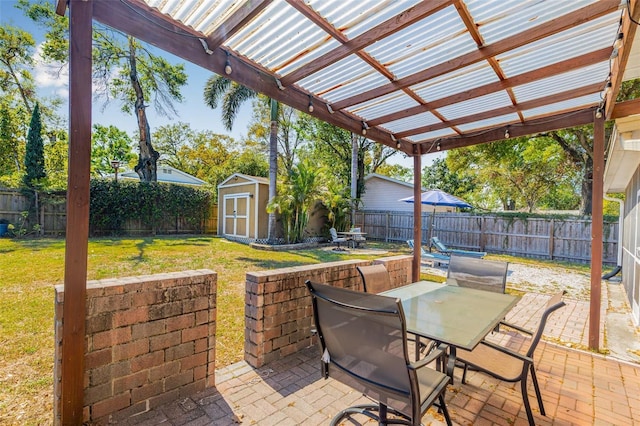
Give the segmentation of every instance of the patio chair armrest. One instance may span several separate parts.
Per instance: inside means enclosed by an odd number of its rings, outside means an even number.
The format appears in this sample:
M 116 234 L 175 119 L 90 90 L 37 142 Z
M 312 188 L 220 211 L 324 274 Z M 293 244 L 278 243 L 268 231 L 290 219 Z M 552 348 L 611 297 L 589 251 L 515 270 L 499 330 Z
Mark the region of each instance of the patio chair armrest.
M 500 325 L 505 326 L 507 327 L 523 333 L 531 336 L 535 333 L 529 330 L 512 323 L 502 320 L 504 321 L 500 321 Z
M 419 360 L 410 364 L 409 368 L 416 370 L 422 368 L 427 365 L 431 363 L 441 357 L 445 355 L 448 348 L 448 345 L 443 344 L 439 344 L 436 348 L 429 353 L 426 357 Z
M 479 343 L 485 345 L 493 349 L 518 359 L 524 362 L 529 364 L 533 364 L 533 360 L 532 358 L 514 351 L 510 349 L 500 345 L 484 340 Z

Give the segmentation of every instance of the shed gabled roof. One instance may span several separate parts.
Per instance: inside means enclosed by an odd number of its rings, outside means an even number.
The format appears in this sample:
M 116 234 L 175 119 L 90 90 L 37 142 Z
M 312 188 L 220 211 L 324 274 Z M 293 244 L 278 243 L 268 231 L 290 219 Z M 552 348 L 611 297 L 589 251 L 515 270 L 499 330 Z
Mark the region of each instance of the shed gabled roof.
M 261 184 L 268 185 L 269 183 L 268 179 L 263 177 L 253 176 L 248 175 L 240 173 L 234 173 L 219 184 L 218 183 L 218 188 L 225 187 L 231 184 L 241 183 L 245 184 L 250 183 L 256 183 Z M 239 178 L 242 181 L 238 182 Z
M 298 109 L 308 111 L 313 104 L 313 116 L 355 132 L 365 132 L 372 139 L 414 155 L 496 140 L 508 135 L 517 136 L 592 122 L 595 109 L 602 106 L 609 117 L 636 31 L 623 0 L 524 1 L 520 0 L 435 0 L 431 1 L 291 0 L 240 1 L 236 0 L 124 0 L 94 2 L 94 18 L 224 76 L 227 70 L 229 78 Z M 631 0 L 629 4 L 637 22 L 640 15 L 638 0 Z M 602 94 L 610 81 L 612 90 Z

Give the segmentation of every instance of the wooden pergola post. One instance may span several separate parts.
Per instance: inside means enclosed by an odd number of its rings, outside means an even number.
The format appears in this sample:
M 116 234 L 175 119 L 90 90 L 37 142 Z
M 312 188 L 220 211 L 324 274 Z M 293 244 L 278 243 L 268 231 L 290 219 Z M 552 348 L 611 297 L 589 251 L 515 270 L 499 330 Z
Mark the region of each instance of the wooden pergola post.
M 588 342 L 591 350 L 599 350 L 600 320 L 601 298 L 601 283 L 603 248 L 603 192 L 604 170 L 604 128 L 605 118 L 594 118 L 593 174 L 592 185 L 592 211 L 591 242 L 591 278 L 590 301 L 589 332 Z
M 412 282 L 417 282 L 420 278 L 421 252 L 422 218 L 421 212 L 422 210 L 421 201 L 421 155 L 417 154 L 413 156 L 414 162 L 414 186 L 413 190 L 414 202 L 414 218 L 413 231 L 414 247 L 412 269 Z
M 92 96 L 92 28 L 93 0 L 70 0 L 68 4 L 70 21 L 69 56 L 69 147 L 66 232 L 63 317 L 61 395 L 61 421 L 63 425 L 81 425 L 83 420 L 83 402 L 85 363 L 85 329 L 87 265 L 89 218 L 89 202 Z

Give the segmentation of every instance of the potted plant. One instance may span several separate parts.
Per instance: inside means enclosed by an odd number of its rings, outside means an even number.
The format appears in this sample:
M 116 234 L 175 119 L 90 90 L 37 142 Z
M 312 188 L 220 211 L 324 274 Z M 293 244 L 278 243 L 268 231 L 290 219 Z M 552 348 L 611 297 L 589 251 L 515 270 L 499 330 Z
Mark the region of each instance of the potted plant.
M 8 230 L 9 222 L 7 219 L 1 218 L 0 219 L 0 237 L 4 236 L 7 232 Z

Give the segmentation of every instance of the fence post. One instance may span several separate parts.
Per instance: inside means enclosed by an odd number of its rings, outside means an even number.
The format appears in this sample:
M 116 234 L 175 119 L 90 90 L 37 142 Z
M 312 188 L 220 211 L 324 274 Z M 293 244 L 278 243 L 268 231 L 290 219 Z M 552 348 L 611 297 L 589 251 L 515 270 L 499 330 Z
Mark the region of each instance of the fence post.
M 554 226 L 555 220 L 552 218 L 550 222 L 549 239 L 549 254 L 550 260 L 553 260 L 554 254 Z
M 389 236 L 390 228 L 389 230 L 390 218 L 390 212 L 386 212 L 385 234 L 385 242 L 389 242 L 390 238 Z
M 485 217 L 481 217 L 480 220 L 480 251 L 484 252 L 485 250 L 486 243 L 485 226 Z

